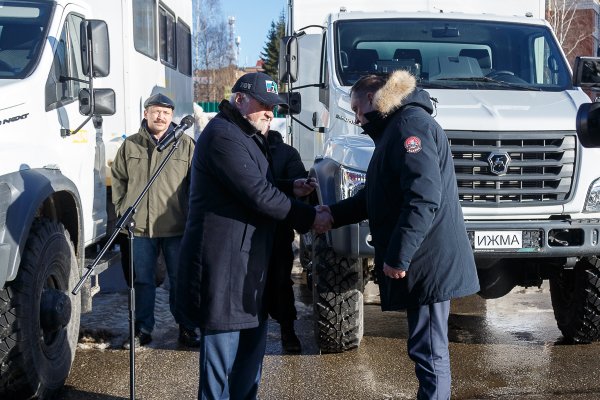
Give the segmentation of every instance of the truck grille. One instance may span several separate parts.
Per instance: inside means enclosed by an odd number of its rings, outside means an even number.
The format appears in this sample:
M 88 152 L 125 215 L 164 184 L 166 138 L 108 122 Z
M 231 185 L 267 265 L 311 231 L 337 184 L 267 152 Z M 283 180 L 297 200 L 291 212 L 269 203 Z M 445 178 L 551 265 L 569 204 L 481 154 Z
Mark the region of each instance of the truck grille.
M 574 132 L 492 132 L 446 131 L 451 147 L 457 180 L 460 200 L 463 205 L 474 206 L 513 206 L 517 203 L 529 206 L 540 204 L 560 204 L 568 201 L 575 175 L 577 140 Z

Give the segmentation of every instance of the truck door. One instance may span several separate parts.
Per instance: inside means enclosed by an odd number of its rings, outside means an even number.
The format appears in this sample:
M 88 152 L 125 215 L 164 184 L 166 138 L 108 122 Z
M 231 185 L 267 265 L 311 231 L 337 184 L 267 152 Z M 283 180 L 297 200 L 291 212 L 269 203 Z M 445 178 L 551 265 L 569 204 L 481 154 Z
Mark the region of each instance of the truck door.
M 319 88 L 315 85 L 320 83 L 321 66 L 322 34 L 308 34 L 298 37 L 298 79 L 293 85 L 292 90 L 300 93 L 302 101 L 302 108 L 300 113 L 296 117 L 305 125 L 311 128 L 322 127 L 321 116 L 325 107 L 319 100 Z M 291 142 L 295 148 L 297 148 L 306 167 L 309 168 L 313 163 L 316 156 L 320 155 L 323 141 L 323 135 L 307 128 L 296 122 L 292 122 L 292 138 Z
M 104 165 L 104 148 L 101 131 L 96 130 L 91 120 L 77 134 L 71 134 L 86 118 L 79 113 L 78 95 L 80 90 L 88 87 L 87 79 L 83 72 L 80 52 L 81 44 L 80 26 L 84 18 L 80 13 L 70 12 L 66 17 L 58 37 L 54 38 L 56 45 L 53 62 L 45 86 L 45 105 L 47 125 L 47 134 L 57 137 L 57 164 L 63 174 L 77 185 L 81 200 L 84 223 L 84 240 L 87 244 L 94 238 L 105 233 L 106 219 L 106 193 Z

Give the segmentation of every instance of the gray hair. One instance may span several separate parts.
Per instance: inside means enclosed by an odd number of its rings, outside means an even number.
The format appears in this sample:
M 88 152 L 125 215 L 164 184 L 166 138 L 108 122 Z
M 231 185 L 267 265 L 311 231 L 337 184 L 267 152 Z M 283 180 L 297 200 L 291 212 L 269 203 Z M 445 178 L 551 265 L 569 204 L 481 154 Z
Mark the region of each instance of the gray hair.
M 235 98 L 237 94 L 240 94 L 244 100 L 248 98 L 248 96 L 246 93 L 242 92 L 233 92 L 230 97 L 229 100 L 229 102 L 233 104 L 235 102 Z

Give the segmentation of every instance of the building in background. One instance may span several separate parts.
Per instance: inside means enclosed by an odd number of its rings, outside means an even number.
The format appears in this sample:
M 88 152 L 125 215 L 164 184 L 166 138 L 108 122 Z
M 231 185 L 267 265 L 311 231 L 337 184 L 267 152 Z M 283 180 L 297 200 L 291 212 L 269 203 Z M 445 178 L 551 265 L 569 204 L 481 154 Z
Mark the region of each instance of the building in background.
M 575 55 L 600 56 L 600 0 L 580 0 L 580 3 L 577 9 L 577 16 L 574 31 L 585 31 L 590 35 L 575 47 L 574 51 Z
M 577 56 L 600 56 L 600 0 L 546 0 L 546 18 L 552 26 L 571 65 L 573 65 L 574 61 Z
M 259 59 L 254 67 L 239 68 L 233 64 L 227 67 L 211 70 L 202 70 L 196 69 L 194 72 L 194 96 L 195 102 L 200 102 L 206 112 L 211 112 L 215 111 L 218 104 L 222 99 L 228 99 L 231 93 L 231 89 L 239 77 L 246 73 L 253 72 L 264 72 L 263 61 Z M 206 103 L 216 103 L 211 106 Z

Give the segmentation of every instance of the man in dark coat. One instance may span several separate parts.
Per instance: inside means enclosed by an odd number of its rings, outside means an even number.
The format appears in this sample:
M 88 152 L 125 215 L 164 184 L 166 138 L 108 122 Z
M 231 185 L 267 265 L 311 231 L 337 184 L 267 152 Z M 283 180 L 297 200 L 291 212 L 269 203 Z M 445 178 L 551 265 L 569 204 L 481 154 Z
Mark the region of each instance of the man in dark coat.
M 269 264 L 268 278 L 265 293 L 267 300 L 269 313 L 280 325 L 282 347 L 285 352 L 294 353 L 301 353 L 301 344 L 294 330 L 294 321 L 297 317 L 291 272 L 293 267 L 294 255 L 292 245 L 295 236 L 293 228 L 283 221 L 277 225 L 271 258 Z M 306 178 L 308 174 L 301 159 L 299 151 L 284 142 L 281 134 L 277 131 L 269 130 L 267 134 L 267 141 L 269 145 L 272 161 L 271 165 L 274 177 L 278 181 L 287 181 L 300 178 Z
M 351 106 L 357 117 L 357 122 L 374 141 L 375 149 L 367 171 L 365 187 L 353 197 L 329 206 L 336 226 L 357 222 L 368 218 L 375 250 L 375 268 L 380 290 L 382 311 L 406 309 L 409 327 L 408 352 L 416 366 L 415 371 L 420 384 L 417 397 L 421 399 L 450 399 L 451 382 L 448 343 L 448 323 L 450 299 L 477 293 L 479 287 L 473 255 L 466 231 L 459 199 L 451 151 L 444 131 L 431 116 L 433 109 L 428 93 L 416 88 L 415 78 L 406 71 L 396 71 L 389 78 L 371 75 L 357 81 L 351 91 Z
M 268 75 L 261 73 L 248 73 L 239 78 L 233 88 L 230 100 L 221 102 L 218 113 L 208 124 L 199 137 L 193 158 L 190 193 L 189 214 L 181 247 L 179 277 L 177 289 L 177 303 L 183 314 L 199 325 L 201 331 L 199 388 L 198 397 L 204 399 L 251 399 L 256 397 L 266 344 L 267 312 L 263 296 L 276 221 L 286 220 L 295 229 L 305 233 L 312 225 L 316 228 L 329 224 L 328 214 L 316 212 L 314 208 L 290 198 L 275 187 L 268 160 L 269 154 L 264 134 L 268 131 L 273 115 L 273 106 L 285 103 L 278 93 L 276 83 Z M 303 179 L 289 184 L 288 190 L 297 196 L 309 194 L 314 188 Z

